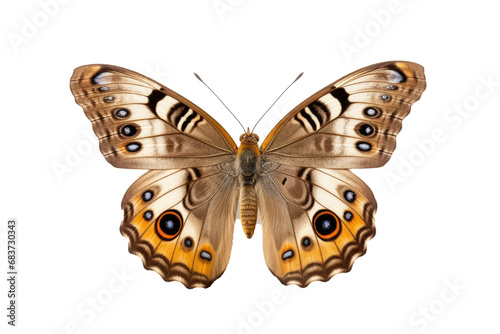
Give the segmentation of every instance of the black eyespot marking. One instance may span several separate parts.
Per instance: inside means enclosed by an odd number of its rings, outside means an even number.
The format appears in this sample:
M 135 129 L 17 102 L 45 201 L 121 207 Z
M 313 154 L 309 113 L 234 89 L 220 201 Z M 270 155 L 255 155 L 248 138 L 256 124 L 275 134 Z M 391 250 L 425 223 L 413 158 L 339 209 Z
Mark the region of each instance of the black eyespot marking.
M 136 133 L 137 135 L 137 128 L 133 125 L 126 125 L 122 127 L 120 131 L 123 136 L 130 137 L 135 135 Z
M 350 211 L 345 211 L 344 215 L 344 219 L 349 222 L 353 219 L 354 216 L 353 215 Z
M 142 199 L 147 202 L 148 201 L 149 201 L 153 198 L 154 194 L 153 191 L 148 190 L 146 191 L 142 194 Z
M 311 241 L 308 237 L 304 237 L 302 240 L 302 245 L 303 247 L 307 247 L 311 245 Z
M 193 243 L 192 239 L 188 237 L 186 239 L 185 237 L 184 244 L 187 248 L 188 248 L 192 247 Z
M 376 109 L 372 107 L 369 107 L 365 109 L 363 113 L 364 113 L 365 116 L 373 118 L 378 116 L 379 115 L 379 111 Z
M 351 203 L 355 201 L 356 197 L 356 195 L 353 191 L 349 190 L 346 190 L 344 193 L 344 197 L 347 201 Z
M 200 254 L 200 258 L 205 259 L 203 260 L 211 261 L 212 257 L 211 254 L 206 251 L 201 251 Z
M 382 96 L 381 94 L 381 99 L 385 101 L 389 101 L 390 100 L 390 96 L 385 94 L 383 94 Z
M 397 86 L 393 85 L 388 85 L 386 88 L 390 90 L 397 90 Z
M 109 89 L 109 87 L 105 86 L 103 86 L 98 89 L 102 92 L 110 90 Z
M 112 96 L 107 96 L 103 98 L 104 101 L 109 103 L 110 102 L 114 101 L 115 98 Z
M 140 150 L 141 148 L 141 144 L 136 142 L 134 142 L 126 145 L 126 147 L 127 151 L 132 152 L 136 152 Z
M 114 113 L 116 117 L 121 118 L 127 118 L 130 114 L 129 110 L 125 109 L 117 109 Z
M 340 234 L 341 230 L 341 224 L 339 219 L 336 214 L 330 211 L 326 210 L 321 210 L 316 213 L 313 219 L 313 226 L 317 235 L 323 240 L 328 241 L 334 240 Z
M 294 254 L 293 250 L 287 250 L 289 251 L 285 251 L 282 255 L 282 259 L 285 260 L 293 257 L 294 255 Z
M 182 228 L 183 224 L 181 216 L 177 211 L 173 210 L 167 210 L 160 215 L 157 219 L 155 225 L 155 230 L 157 234 L 161 239 L 166 240 L 171 240 L 177 237 L 180 232 Z
M 151 220 L 153 217 L 153 212 L 150 210 L 146 211 L 143 215 L 143 218 L 147 221 Z
M 372 148 L 371 144 L 370 144 L 366 142 L 358 142 L 356 145 L 359 150 L 365 152 L 370 151 Z
M 287 178 L 285 177 L 282 182 L 282 185 L 286 185 L 285 184 L 287 180 Z
M 366 124 L 364 124 L 359 127 L 359 132 L 364 136 L 370 136 L 374 134 L 375 130 L 372 125 Z

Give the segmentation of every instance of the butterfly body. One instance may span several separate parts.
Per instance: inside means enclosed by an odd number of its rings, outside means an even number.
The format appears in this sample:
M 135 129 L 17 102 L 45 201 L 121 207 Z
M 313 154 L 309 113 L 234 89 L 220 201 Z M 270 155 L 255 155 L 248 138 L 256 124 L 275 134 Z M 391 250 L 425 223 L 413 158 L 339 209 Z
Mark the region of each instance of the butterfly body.
M 149 170 L 130 186 L 122 200 L 124 216 L 120 230 L 129 240 L 129 250 L 141 258 L 145 267 L 158 272 L 166 281 L 179 281 L 189 288 L 210 286 L 224 271 L 229 261 L 233 237 L 234 224 L 239 213 L 245 235 L 249 238 L 253 235 L 258 216 L 262 223 L 263 244 L 265 261 L 272 273 L 284 284 L 294 284 L 304 287 L 314 281 L 326 281 L 336 274 L 350 270 L 354 261 L 366 252 L 366 242 L 375 235 L 374 217 L 377 205 L 370 188 L 348 169 L 380 167 L 388 161 L 395 148 L 395 139 L 412 104 L 419 99 L 426 85 L 422 66 L 410 62 L 392 61 L 372 65 L 354 72 L 325 87 L 297 106 L 279 122 L 259 147 L 259 137 L 248 131 L 241 136 L 239 147 L 222 127 L 209 115 L 193 103 L 170 89 L 136 72 L 110 65 L 89 65 L 76 68 L 71 80 L 71 89 L 77 103 L 82 106 L 98 137 L 102 154 L 114 167 L 144 169 Z
M 255 185 L 259 176 L 261 159 L 260 158 L 261 153 L 258 144 L 258 137 L 255 135 L 248 132 L 241 136 L 241 142 L 237 152 L 236 165 L 241 189 L 240 194 L 240 219 L 245 235 L 250 239 L 253 235 L 257 220 L 258 207 L 257 204 L 257 196 L 255 188 Z

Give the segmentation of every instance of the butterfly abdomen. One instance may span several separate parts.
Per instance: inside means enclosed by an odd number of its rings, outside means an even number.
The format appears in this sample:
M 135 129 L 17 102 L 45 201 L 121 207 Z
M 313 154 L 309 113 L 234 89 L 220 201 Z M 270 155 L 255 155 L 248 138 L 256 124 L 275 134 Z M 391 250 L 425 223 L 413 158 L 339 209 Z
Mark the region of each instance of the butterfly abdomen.
M 257 145 L 257 140 L 251 139 L 243 139 L 238 150 L 237 159 L 237 168 L 239 172 L 241 188 L 240 193 L 240 218 L 245 235 L 249 238 L 252 237 L 255 229 L 257 218 L 257 196 L 255 188 L 255 184 L 258 173 L 258 169 L 260 157 L 260 151 Z
M 240 196 L 241 200 L 240 205 L 240 218 L 245 235 L 250 239 L 253 235 L 255 229 L 257 218 L 257 199 L 255 187 L 252 185 L 247 185 L 243 184 L 241 188 Z

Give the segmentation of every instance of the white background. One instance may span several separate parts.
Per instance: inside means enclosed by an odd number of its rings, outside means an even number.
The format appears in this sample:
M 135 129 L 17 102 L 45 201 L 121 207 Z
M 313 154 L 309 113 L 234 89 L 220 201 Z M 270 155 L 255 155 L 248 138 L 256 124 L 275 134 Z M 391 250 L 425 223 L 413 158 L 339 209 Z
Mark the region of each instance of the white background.
M 0 21 L 2 25 L 1 116 L 1 264 L 6 269 L 6 224 L 9 217 L 18 218 L 19 250 L 18 327 L 6 326 L 7 284 L 3 278 L 0 285 L 2 327 L 18 333 L 285 333 L 442 333 L 499 332 L 498 239 L 500 228 L 498 213 L 498 149 L 500 78 L 497 10 L 487 1 L 462 2 L 412 1 L 272 1 L 256 0 L 156 1 L 83 1 L 29 0 L 1 2 Z M 213 116 L 237 139 L 242 131 L 213 95 L 191 74 L 196 71 L 215 90 L 245 126 L 251 126 L 301 70 L 306 74 L 286 93 L 255 131 L 263 138 L 287 111 L 322 87 L 359 68 L 385 60 L 410 60 L 425 66 L 428 87 L 405 121 L 393 159 L 383 168 L 355 171 L 372 189 L 378 201 L 377 236 L 368 244 L 368 253 L 356 262 L 351 273 L 338 275 L 326 283 L 313 283 L 305 289 L 282 286 L 266 267 L 262 252 L 262 232 L 259 226 L 252 240 L 247 240 L 236 222 L 233 252 L 225 274 L 208 289 L 187 290 L 180 282 L 165 283 L 157 273 L 144 270 L 139 258 L 127 252 L 127 239 L 120 235 L 121 199 L 128 186 L 144 171 L 115 169 L 101 156 L 90 124 L 68 89 L 73 68 L 90 63 L 107 63 L 122 66 L 152 77 L 196 103 Z

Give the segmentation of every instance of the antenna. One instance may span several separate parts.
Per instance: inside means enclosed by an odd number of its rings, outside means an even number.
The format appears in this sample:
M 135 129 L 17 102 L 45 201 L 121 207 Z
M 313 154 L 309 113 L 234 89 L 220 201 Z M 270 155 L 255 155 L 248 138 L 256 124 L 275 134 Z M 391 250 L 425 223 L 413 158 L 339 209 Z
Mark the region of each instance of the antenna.
M 274 105 L 287 90 L 305 73 L 303 72 L 301 72 L 291 84 L 283 91 L 273 103 L 268 109 L 259 119 L 253 128 L 251 132 L 252 134 L 257 125 L 261 120 Z
M 194 74 L 198 80 L 199 80 L 215 95 L 224 106 L 231 114 L 237 121 L 240 125 L 245 133 L 247 133 L 246 132 L 243 126 L 239 120 L 237 118 L 231 111 L 217 95 L 201 78 L 197 73 L 194 73 Z

